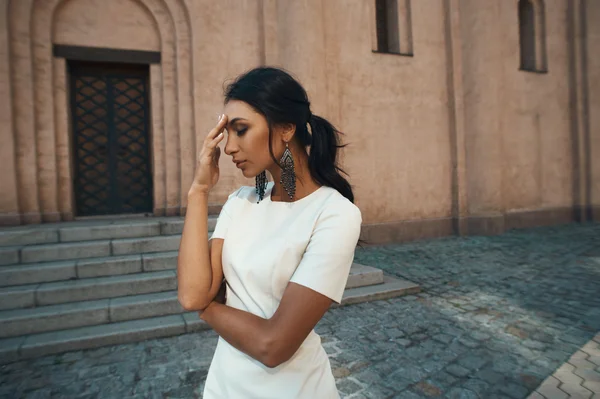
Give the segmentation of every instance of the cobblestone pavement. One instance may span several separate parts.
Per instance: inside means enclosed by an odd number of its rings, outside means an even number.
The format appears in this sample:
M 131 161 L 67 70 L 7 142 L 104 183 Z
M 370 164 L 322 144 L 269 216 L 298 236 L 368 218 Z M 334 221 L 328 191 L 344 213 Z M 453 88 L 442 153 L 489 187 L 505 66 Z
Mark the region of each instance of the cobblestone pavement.
M 596 398 L 600 397 L 600 333 L 589 342 L 572 355 L 569 360 L 557 369 L 552 376 L 548 377 L 529 397 L 529 399 L 541 399 L 546 398 L 550 399 L 573 398 Z
M 588 391 L 599 388 L 591 372 L 576 372 L 574 368 L 592 367 L 587 363 L 598 365 L 597 348 L 590 342 L 600 329 L 600 224 L 573 225 L 513 231 L 496 237 L 452 237 L 431 241 L 366 248 L 357 251 L 356 262 L 383 268 L 386 272 L 422 284 L 423 294 L 332 309 L 317 327 L 330 358 L 342 397 L 350 399 L 381 398 L 527 398 L 541 385 L 539 393 L 545 395 L 545 387 L 559 385 L 550 377 L 566 360 L 571 363 L 556 371 L 566 379 L 571 371 L 579 377 L 589 379 Z M 217 338 L 212 331 L 132 344 L 74 352 L 0 366 L 0 398 L 90 397 L 107 398 L 199 398 Z M 589 356 L 578 359 L 579 348 Z

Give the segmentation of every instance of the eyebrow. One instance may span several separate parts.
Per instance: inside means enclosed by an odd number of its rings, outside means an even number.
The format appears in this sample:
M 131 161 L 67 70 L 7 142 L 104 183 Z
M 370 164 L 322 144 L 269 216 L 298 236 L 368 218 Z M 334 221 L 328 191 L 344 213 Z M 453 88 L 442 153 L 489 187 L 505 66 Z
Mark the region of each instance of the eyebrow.
M 246 119 L 239 117 L 237 117 L 233 119 L 227 124 L 230 126 L 231 126 L 237 122 L 240 121 L 247 121 Z

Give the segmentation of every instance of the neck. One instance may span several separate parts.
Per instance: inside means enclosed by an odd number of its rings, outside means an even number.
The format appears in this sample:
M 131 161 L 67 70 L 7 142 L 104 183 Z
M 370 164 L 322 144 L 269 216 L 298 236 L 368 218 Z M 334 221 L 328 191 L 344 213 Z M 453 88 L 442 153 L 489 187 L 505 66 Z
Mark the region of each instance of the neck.
M 313 181 L 308 165 L 308 156 L 305 150 L 299 149 L 294 146 L 289 146 L 294 162 L 294 166 L 296 177 L 296 191 L 293 199 L 290 198 L 280 182 L 281 180 L 282 169 L 278 165 L 274 164 L 269 170 L 269 172 L 273 178 L 274 182 L 274 186 L 270 196 L 273 201 L 286 202 L 292 202 L 298 200 L 307 196 L 319 188 L 319 185 Z

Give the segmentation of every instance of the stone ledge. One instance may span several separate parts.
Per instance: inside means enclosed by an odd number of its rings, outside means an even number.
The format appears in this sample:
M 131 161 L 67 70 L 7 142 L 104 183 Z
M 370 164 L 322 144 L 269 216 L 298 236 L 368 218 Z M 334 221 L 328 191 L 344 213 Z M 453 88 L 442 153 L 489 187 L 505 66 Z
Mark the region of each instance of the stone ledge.
M 385 283 L 384 282 L 383 272 L 379 269 L 372 267 L 354 263 L 351 268 L 345 288 L 346 290 L 359 287 L 381 284 Z
M 67 261 L 49 262 L 34 264 L 29 264 L 0 267 L 0 287 L 16 286 L 73 279 L 77 277 L 76 268 L 76 261 L 72 260 Z
M 177 263 L 178 251 L 166 251 L 168 252 L 163 252 L 147 254 L 142 254 L 142 263 L 144 272 L 148 272 L 166 270 L 176 269 Z
M 135 295 L 87 301 L 75 302 L 24 309 L 15 309 L 0 311 L 0 339 L 83 327 L 97 325 L 186 313 L 178 302 L 177 291 L 166 291 L 157 293 Z
M 7 246 L 20 246 L 32 244 L 39 244 L 56 243 L 59 241 L 58 236 L 58 232 L 56 229 L 38 228 L 31 226 L 21 227 L 7 229 L 0 232 L 0 246 L 4 247 Z
M 6 287 L 0 288 L 0 310 L 34 307 L 35 305 L 35 292 L 41 284 L 34 284 L 22 286 Z
M 111 322 L 120 322 L 130 320 L 140 319 L 167 315 L 184 313 L 185 311 L 178 302 L 177 291 L 168 291 L 141 295 L 120 297 L 111 299 L 109 309 Z
M 439 219 L 425 219 L 404 221 L 370 224 L 364 224 L 361 229 L 360 239 L 364 241 L 366 245 L 378 245 L 397 242 L 402 242 L 423 239 L 434 238 L 453 235 L 452 218 L 441 218 Z
M 51 261 L 55 261 L 85 258 L 101 257 L 110 255 L 110 241 L 89 241 L 70 243 L 44 244 L 39 245 L 27 246 L 21 249 L 21 263 L 33 263 Z
M 0 354 L 1 364 L 5 364 L 26 359 L 67 352 L 136 342 L 152 339 L 197 332 L 206 330 L 210 328 L 205 322 L 200 319 L 197 312 L 187 312 L 187 313 L 93 326 L 84 327 L 68 330 L 43 333 L 0 340 Z
M 20 258 L 19 253 L 20 255 L 20 247 L 0 247 L 0 266 L 16 264 L 19 263 Z
M 78 260 L 76 265 L 77 277 L 79 279 L 100 277 L 120 275 L 140 273 L 142 272 L 142 257 L 138 254 L 132 255 L 123 255 L 98 258 L 91 258 Z
M 400 221 L 369 224 L 363 224 L 360 238 L 368 245 L 377 245 L 443 237 L 455 235 L 500 235 L 510 229 L 525 228 L 540 226 L 548 226 L 573 223 L 573 208 L 569 207 L 555 208 L 491 213 L 479 215 L 473 215 L 459 218 L 451 217 Z
M 181 236 L 179 235 L 169 235 L 167 236 L 159 236 L 139 238 L 117 239 L 111 241 L 112 255 L 118 255 L 136 254 L 147 253 L 162 252 L 178 250 Z
M 27 337 L 19 349 L 19 359 L 23 359 L 76 350 L 80 350 L 141 341 L 156 338 L 183 334 L 186 330 L 186 325 L 182 315 L 169 316 L 102 325 L 33 335 Z
M 388 299 L 396 297 L 419 293 L 421 290 L 420 286 L 409 281 L 386 276 L 384 276 L 384 283 L 376 285 L 353 288 L 346 290 L 345 291 L 340 305 L 334 304 L 333 307 L 341 306 L 371 301 Z
M 21 219 L 20 214 L 16 213 L 1 213 L 0 216 L 0 226 L 16 226 L 21 224 Z
M 157 216 L 155 217 L 117 217 L 102 219 L 91 219 L 11 226 L 4 227 L 0 223 L 0 247 L 20 247 L 33 245 L 74 243 L 85 241 L 111 240 L 181 234 L 184 219 L 178 216 L 170 217 Z M 217 219 L 217 215 L 209 215 L 208 222 L 209 233 L 214 230 Z
M 7 338 L 67 329 L 76 328 L 92 325 L 104 324 L 109 322 L 109 299 L 89 301 L 40 307 L 25 309 L 17 309 L 2 311 L 0 313 L 0 338 Z
M 61 242 L 67 242 L 88 241 L 127 238 L 134 238 L 161 235 L 160 222 L 150 219 L 147 221 L 141 221 L 133 220 L 129 223 L 115 223 L 93 226 L 67 227 L 59 229 L 60 239 Z
M 40 284 L 35 293 L 36 303 L 39 306 L 117 297 L 121 296 L 142 294 L 165 291 L 176 289 L 177 284 L 175 271 L 158 271 L 160 272 L 134 274 L 57 282 Z

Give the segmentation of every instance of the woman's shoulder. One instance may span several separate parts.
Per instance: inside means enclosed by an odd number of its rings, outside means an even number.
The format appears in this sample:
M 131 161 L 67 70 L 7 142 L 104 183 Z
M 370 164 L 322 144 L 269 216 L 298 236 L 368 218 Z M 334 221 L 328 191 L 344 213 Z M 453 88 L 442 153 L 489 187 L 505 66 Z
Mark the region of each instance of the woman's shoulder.
M 251 193 L 254 193 L 254 188 L 247 186 L 241 186 L 229 195 L 222 209 L 231 216 L 237 213 L 237 211 L 243 207 L 243 203 L 250 200 Z
M 333 188 L 324 186 L 323 188 L 326 194 L 323 199 L 321 216 L 339 216 L 348 220 L 357 220 L 362 223 L 362 215 L 360 209 L 356 205 Z

